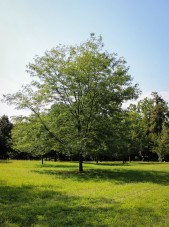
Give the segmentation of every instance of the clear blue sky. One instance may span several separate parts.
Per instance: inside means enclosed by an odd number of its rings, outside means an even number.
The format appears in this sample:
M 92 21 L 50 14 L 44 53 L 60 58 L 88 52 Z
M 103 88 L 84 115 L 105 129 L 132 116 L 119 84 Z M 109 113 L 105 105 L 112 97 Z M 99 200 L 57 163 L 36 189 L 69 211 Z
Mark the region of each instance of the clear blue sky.
M 30 79 L 29 75 L 25 73 L 26 65 L 33 60 L 34 55 L 42 55 L 45 51 L 50 49 L 60 43 L 65 44 L 76 44 L 86 40 L 92 31 L 97 35 L 102 34 L 105 47 L 109 52 L 115 52 L 120 56 L 125 57 L 130 67 L 130 73 L 134 79 L 134 83 L 138 83 L 140 88 L 144 94 L 148 94 L 152 91 L 160 92 L 165 99 L 169 101 L 169 0 L 0 0 L 0 97 L 5 93 L 12 93 L 20 89 L 21 85 L 28 83 Z M 10 115 L 20 114 L 4 104 L 0 104 L 0 115 L 5 114 Z

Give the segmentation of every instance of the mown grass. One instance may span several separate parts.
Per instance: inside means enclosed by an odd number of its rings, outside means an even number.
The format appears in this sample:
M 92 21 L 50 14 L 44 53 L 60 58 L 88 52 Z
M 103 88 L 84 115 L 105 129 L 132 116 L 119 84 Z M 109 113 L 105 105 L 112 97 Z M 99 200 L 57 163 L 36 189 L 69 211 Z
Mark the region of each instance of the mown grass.
M 0 162 L 0 226 L 5 227 L 13 227 L 18 226 L 27 227 L 31 226 L 35 227 L 44 226 L 42 227 L 67 226 L 153 226 L 169 227 L 169 163 L 130 163 L 123 165 L 117 162 L 113 163 L 110 162 L 97 165 L 93 163 L 84 163 L 84 173 L 77 172 L 78 164 L 74 162 L 45 162 L 43 166 L 37 161 L 10 161 L 8 162 Z

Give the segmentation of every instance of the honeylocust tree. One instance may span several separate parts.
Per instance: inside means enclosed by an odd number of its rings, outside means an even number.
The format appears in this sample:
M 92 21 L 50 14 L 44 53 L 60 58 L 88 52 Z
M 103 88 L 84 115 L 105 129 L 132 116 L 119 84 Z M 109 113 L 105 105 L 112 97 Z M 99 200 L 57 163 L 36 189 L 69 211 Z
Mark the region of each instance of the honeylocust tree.
M 90 150 L 86 149 L 93 141 L 93 135 L 98 129 L 101 130 L 102 120 L 111 119 L 113 125 L 114 118 L 121 110 L 122 104 L 123 102 L 137 97 L 139 93 L 137 85 L 132 85 L 132 79 L 128 72 L 128 68 L 124 59 L 125 58 L 118 58 L 116 54 L 107 52 L 104 48 L 101 36 L 97 37 L 92 33 L 89 39 L 81 44 L 73 46 L 59 45 L 51 50 L 45 52 L 44 56 L 36 56 L 33 63 L 30 63 L 27 67 L 27 71 L 33 79 L 31 85 L 24 88 L 25 92 L 21 91 L 12 95 L 7 95 L 3 98 L 10 104 L 15 104 L 17 108 L 29 108 L 40 120 L 42 125 L 48 132 L 51 137 L 55 138 L 56 141 L 66 147 L 71 147 L 71 151 L 78 155 L 79 159 L 79 171 L 83 171 L 83 158 Z M 71 127 L 72 138 L 67 139 L 67 135 L 63 136 L 62 131 L 48 126 L 52 124 L 49 122 L 45 123 L 41 117 L 41 113 L 47 108 L 55 104 L 64 104 L 64 111 L 69 117 L 65 117 L 65 114 L 60 114 L 63 116 L 62 125 L 65 120 L 70 128 Z M 57 119 L 53 115 L 52 121 L 54 126 Z M 110 123 L 108 127 L 112 127 Z M 63 127 L 61 125 L 57 127 Z

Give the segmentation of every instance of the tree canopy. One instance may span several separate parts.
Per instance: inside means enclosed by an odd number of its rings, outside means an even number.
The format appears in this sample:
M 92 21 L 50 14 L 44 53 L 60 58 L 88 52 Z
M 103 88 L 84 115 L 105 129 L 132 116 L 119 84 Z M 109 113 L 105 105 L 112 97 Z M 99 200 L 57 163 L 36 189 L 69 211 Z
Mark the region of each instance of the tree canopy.
M 29 108 L 34 116 L 40 123 L 46 134 L 50 138 L 64 150 L 75 153 L 79 156 L 79 170 L 82 171 L 82 161 L 84 156 L 94 150 L 98 150 L 102 147 L 110 147 L 110 140 L 113 136 L 113 131 L 117 129 L 117 125 L 120 124 L 123 110 L 122 107 L 123 102 L 137 98 L 140 92 L 137 84 L 132 85 L 132 78 L 128 72 L 129 69 L 124 58 L 118 58 L 116 53 L 110 53 L 104 49 L 104 45 L 101 36 L 97 37 L 92 33 L 89 39 L 81 44 L 73 46 L 59 45 L 51 50 L 46 52 L 42 57 L 36 56 L 33 63 L 30 63 L 27 67 L 27 71 L 33 79 L 31 84 L 26 86 L 20 91 L 14 94 L 8 94 L 4 96 L 4 100 L 10 104 L 14 104 L 19 109 Z M 43 140 L 38 140 L 43 144 Z
M 7 159 L 5 158 L 9 157 L 9 152 L 11 152 L 11 147 L 12 143 L 11 136 L 11 131 L 13 126 L 12 123 L 11 123 L 6 115 L 3 115 L 0 119 L 0 157 L 4 159 Z

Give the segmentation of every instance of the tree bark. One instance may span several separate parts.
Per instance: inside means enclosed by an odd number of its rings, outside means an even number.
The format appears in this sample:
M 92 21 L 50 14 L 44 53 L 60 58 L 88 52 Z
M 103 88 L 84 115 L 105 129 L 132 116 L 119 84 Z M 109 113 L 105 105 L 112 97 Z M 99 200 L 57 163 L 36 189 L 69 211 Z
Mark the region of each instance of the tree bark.
M 43 154 L 41 157 L 42 164 L 43 166 Z
M 98 164 L 99 160 L 98 156 L 96 156 L 96 164 Z
M 123 158 L 123 164 L 127 163 L 126 162 L 125 158 Z
M 162 158 L 161 154 L 158 154 L 158 161 L 161 162 L 162 162 Z
M 82 154 L 79 154 L 79 172 L 83 172 L 83 159 Z
M 57 161 L 57 152 L 55 151 L 54 163 L 55 162 Z

